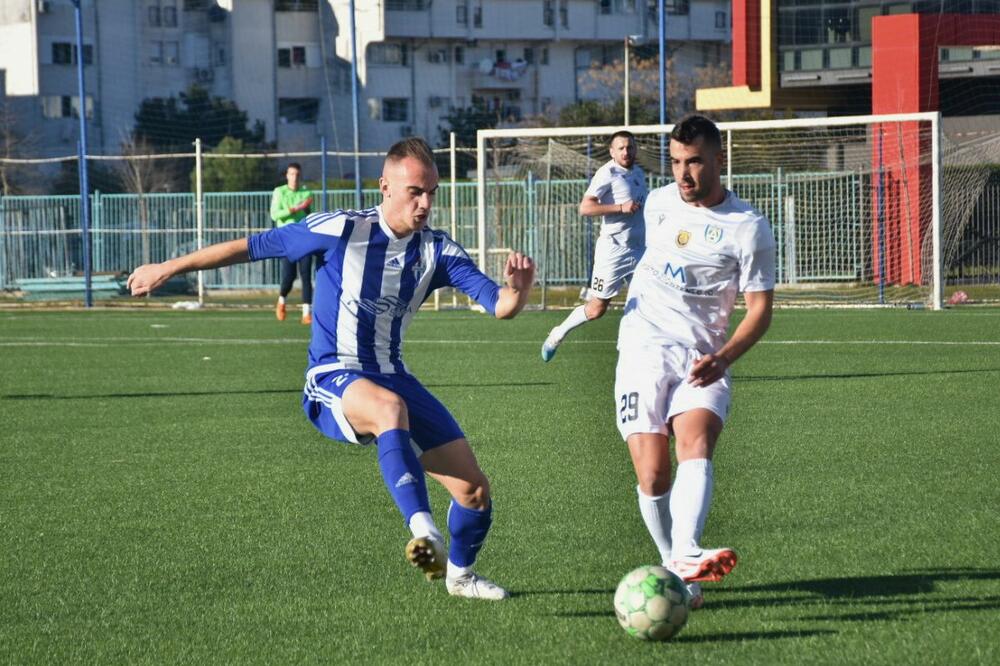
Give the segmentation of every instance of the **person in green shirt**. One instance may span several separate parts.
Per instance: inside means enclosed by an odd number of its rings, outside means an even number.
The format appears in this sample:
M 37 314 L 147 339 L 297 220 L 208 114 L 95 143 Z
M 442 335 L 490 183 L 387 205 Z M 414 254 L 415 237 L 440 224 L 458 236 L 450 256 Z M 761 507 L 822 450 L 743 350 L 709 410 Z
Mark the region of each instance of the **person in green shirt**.
M 295 162 L 287 165 L 285 176 L 288 184 L 275 188 L 270 205 L 270 214 L 275 226 L 279 227 L 298 222 L 312 212 L 313 192 L 301 185 L 301 165 Z M 313 256 L 309 255 L 298 261 L 297 265 L 302 287 L 302 324 L 311 324 L 312 320 L 311 313 Z M 275 311 L 276 317 L 280 322 L 286 318 L 286 299 L 292 288 L 295 280 L 296 264 L 287 259 L 281 258 L 281 278 L 279 296 Z

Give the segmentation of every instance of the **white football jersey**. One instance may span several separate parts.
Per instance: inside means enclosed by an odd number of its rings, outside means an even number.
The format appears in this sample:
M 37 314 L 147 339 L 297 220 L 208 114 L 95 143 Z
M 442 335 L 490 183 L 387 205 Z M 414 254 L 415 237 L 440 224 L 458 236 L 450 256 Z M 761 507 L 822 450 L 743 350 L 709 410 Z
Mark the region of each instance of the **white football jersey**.
M 647 195 L 646 177 L 641 167 L 636 164 L 629 170 L 619 166 L 614 160 L 610 160 L 596 171 L 584 196 L 596 197 L 601 204 L 621 204 L 631 200 L 643 205 Z M 634 236 L 641 245 L 642 237 L 643 213 L 641 208 L 632 214 L 612 214 L 603 216 L 601 236 L 612 236 L 627 231 L 622 236 Z
M 693 206 L 683 201 L 675 183 L 651 191 L 645 205 L 646 248 L 631 282 L 619 335 L 618 349 L 639 345 L 678 345 L 709 353 L 717 351 L 726 341 L 730 317 L 738 291 L 771 291 L 775 284 L 775 240 L 767 218 L 730 191 L 721 204 L 711 208 Z

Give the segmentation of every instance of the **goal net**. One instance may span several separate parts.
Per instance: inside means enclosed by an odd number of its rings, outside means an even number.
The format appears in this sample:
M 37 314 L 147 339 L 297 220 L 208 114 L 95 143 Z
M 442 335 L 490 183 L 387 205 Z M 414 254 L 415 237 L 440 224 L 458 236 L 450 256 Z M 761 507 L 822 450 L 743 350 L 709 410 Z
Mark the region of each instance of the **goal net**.
M 777 301 L 785 304 L 863 306 L 894 305 L 942 307 L 944 269 L 959 251 L 964 232 L 991 172 L 982 168 L 1000 135 L 943 137 L 938 113 L 719 123 L 726 157 L 722 183 L 768 217 L 777 242 Z M 577 209 L 592 174 L 609 159 L 607 141 L 619 127 L 489 129 L 478 132 L 478 217 L 477 242 L 467 243 L 487 272 L 498 280 L 507 251 L 521 248 L 536 257 L 543 306 L 576 304 L 589 279 L 594 246 L 601 220 L 581 217 Z M 630 126 L 638 142 L 638 162 L 647 174 L 650 189 L 672 183 L 668 151 L 670 126 Z

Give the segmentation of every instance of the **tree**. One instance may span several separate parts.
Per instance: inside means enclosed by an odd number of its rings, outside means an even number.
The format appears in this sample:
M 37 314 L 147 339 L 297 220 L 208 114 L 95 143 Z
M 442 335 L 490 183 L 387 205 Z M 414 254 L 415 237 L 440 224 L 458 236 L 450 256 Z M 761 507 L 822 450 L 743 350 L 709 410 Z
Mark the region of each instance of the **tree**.
M 201 138 L 204 150 L 213 150 L 227 138 L 238 141 L 240 153 L 268 148 L 264 140 L 264 125 L 258 120 L 249 128 L 247 114 L 229 100 L 210 96 L 206 89 L 194 84 L 178 97 L 144 99 L 136 115 L 136 123 L 130 142 L 153 153 L 174 152 L 192 152 L 195 139 Z M 194 172 L 194 163 L 189 157 L 174 161 L 160 160 L 155 163 L 157 168 L 163 168 L 166 181 L 162 188 L 168 191 L 181 191 L 187 189 L 190 180 L 184 175 Z M 228 152 L 237 152 L 233 148 L 237 145 L 230 143 Z M 243 175 L 247 165 L 236 167 Z M 260 182 L 252 177 L 249 182 Z M 262 167 L 254 166 L 251 170 Z
M 205 191 L 225 191 L 229 192 L 268 189 L 274 185 L 276 171 L 273 162 L 265 158 L 244 158 L 228 157 L 226 158 L 210 158 L 203 161 L 202 185 Z M 243 154 L 249 151 L 243 140 L 225 136 L 211 152 L 215 154 Z M 192 172 L 192 189 L 196 175 Z
M 27 150 L 34 142 L 32 137 L 21 132 L 17 125 L 17 115 L 8 103 L 0 99 L 0 159 L 14 159 L 25 154 Z M 36 179 L 35 169 L 30 165 L 13 166 L 4 161 L 0 161 L 0 195 L 9 195 L 23 193 L 30 189 L 29 183 Z
M 136 116 L 135 137 L 160 150 L 180 150 L 188 152 L 196 138 L 201 138 L 206 150 L 215 147 L 226 137 L 242 140 L 248 145 L 256 147 L 264 145 L 264 127 L 261 121 L 256 121 L 251 129 L 248 125 L 247 113 L 238 108 L 234 102 L 218 97 L 211 97 L 206 89 L 193 84 L 187 91 L 180 94 L 179 98 L 146 98 L 141 104 Z
M 462 147 L 476 146 L 476 134 L 479 129 L 490 129 L 496 127 L 500 120 L 498 112 L 487 109 L 484 105 L 474 105 L 466 108 L 454 108 L 443 118 L 447 125 L 439 127 L 441 146 L 446 147 L 450 145 L 450 132 L 456 132 L 456 145 Z M 475 157 L 466 153 L 459 153 L 456 157 L 456 168 L 458 172 L 462 173 L 475 168 L 476 162 Z M 442 157 L 439 153 L 439 171 L 446 174 L 450 166 L 447 154 Z

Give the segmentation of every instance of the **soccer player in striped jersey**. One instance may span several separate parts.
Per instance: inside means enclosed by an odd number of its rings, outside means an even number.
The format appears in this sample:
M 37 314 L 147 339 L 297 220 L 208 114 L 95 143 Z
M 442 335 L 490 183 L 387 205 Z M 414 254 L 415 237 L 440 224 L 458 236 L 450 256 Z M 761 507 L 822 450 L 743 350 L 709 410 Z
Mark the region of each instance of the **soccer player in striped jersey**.
M 326 261 L 317 278 L 303 407 L 309 419 L 325 436 L 350 443 L 375 444 L 383 479 L 413 536 L 405 548 L 406 558 L 431 580 L 445 577 L 447 591 L 454 596 L 499 600 L 509 596 L 502 587 L 475 573 L 472 568 L 492 522 L 490 486 L 458 424 L 445 407 L 409 373 L 401 357 L 402 341 L 413 315 L 435 288 L 455 286 L 499 319 L 513 318 L 525 305 L 534 279 L 534 261 L 518 252 L 510 253 L 504 270 L 505 286 L 499 286 L 482 273 L 455 240 L 427 226 L 438 186 L 438 175 L 431 150 L 423 139 L 411 138 L 396 143 L 387 154 L 380 183 L 383 204 L 367 210 L 313 214 L 298 222 L 238 240 L 214 245 L 174 260 L 138 267 L 128 280 L 133 296 L 147 294 L 175 274 L 280 256 L 293 261 L 319 251 Z M 446 553 L 442 535 L 431 514 L 424 473 L 441 483 L 452 497 L 446 520 L 451 542 Z
M 720 134 L 714 123 L 702 116 L 691 116 L 677 124 L 671 134 L 669 151 L 675 183 L 651 191 L 644 208 L 646 248 L 631 282 L 619 331 L 615 392 L 620 433 L 627 443 L 638 480 L 637 492 L 640 512 L 664 563 L 688 583 L 694 609 L 705 603 L 699 583 L 719 580 L 735 566 L 737 557 L 731 548 L 705 549 L 699 544 L 713 493 L 713 453 L 730 405 L 730 366 L 763 336 L 770 324 L 775 280 L 775 241 L 767 218 L 722 186 L 720 176 L 723 160 Z M 743 292 L 747 313 L 727 340 L 729 321 L 739 292 Z M 675 439 L 677 470 L 671 485 L 670 435 Z

